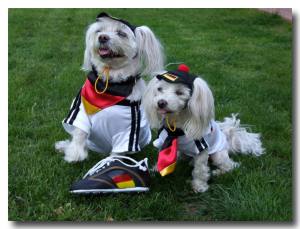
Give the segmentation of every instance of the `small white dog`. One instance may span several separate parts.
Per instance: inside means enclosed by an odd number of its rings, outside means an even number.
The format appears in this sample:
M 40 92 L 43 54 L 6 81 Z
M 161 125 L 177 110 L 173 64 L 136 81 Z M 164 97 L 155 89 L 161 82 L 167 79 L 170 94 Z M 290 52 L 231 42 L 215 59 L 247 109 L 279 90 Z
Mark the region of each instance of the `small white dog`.
M 215 175 L 221 174 L 231 170 L 240 165 L 229 158 L 229 152 L 236 152 L 258 156 L 264 152 L 260 139 L 260 135 L 255 133 L 250 133 L 244 128 L 240 126 L 240 121 L 233 114 L 231 118 L 225 118 L 224 122 L 218 122 L 214 121 L 214 100 L 212 92 L 206 82 L 201 78 L 188 73 L 189 69 L 184 65 L 180 65 L 177 71 L 164 71 L 151 80 L 143 97 L 142 102 L 147 117 L 150 123 L 153 128 L 160 128 L 159 133 L 159 137 L 153 143 L 160 151 L 156 168 L 164 176 L 174 171 L 177 157 L 177 152 L 183 153 L 193 158 L 192 187 L 195 192 L 205 192 L 209 187 L 207 183 L 210 176 L 210 170 L 208 164 L 209 155 L 217 169 L 212 172 Z
M 87 149 L 103 153 L 119 153 L 136 152 L 149 143 L 151 139 L 151 134 L 150 127 L 140 106 L 140 101 L 146 86 L 144 81 L 141 77 L 149 75 L 153 75 L 153 72 L 163 69 L 163 64 L 164 58 L 161 44 L 150 29 L 145 26 L 136 27 L 124 20 L 113 17 L 105 13 L 102 13 L 97 16 L 97 20 L 90 25 L 86 33 L 86 46 L 84 54 L 84 59 L 83 68 L 88 74 L 87 79 L 77 96 L 73 101 L 71 108 L 67 117 L 63 120 L 63 125 L 66 131 L 72 135 L 72 140 L 59 141 L 55 144 L 55 148 L 59 151 L 65 153 L 64 159 L 68 162 L 74 162 L 84 160 L 88 155 Z

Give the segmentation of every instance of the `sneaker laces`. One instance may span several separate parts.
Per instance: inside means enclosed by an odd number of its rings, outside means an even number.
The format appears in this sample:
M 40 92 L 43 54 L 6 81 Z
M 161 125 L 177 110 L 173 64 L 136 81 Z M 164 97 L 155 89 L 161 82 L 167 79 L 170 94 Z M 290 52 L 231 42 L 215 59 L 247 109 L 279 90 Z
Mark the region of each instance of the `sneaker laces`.
M 118 161 L 124 165 L 128 167 L 139 167 L 139 169 L 143 171 L 147 171 L 148 165 L 148 158 L 145 158 L 139 162 L 129 157 L 117 155 L 112 155 L 114 156 L 110 156 L 104 159 L 103 159 L 96 164 L 84 175 L 83 179 L 94 174 L 105 167 L 107 165 L 109 166 L 111 162 L 116 161 Z M 134 165 L 131 165 L 126 163 L 121 160 L 124 159 L 125 159 L 130 161 L 134 163 Z M 145 163 L 146 166 L 143 166 L 142 163 Z

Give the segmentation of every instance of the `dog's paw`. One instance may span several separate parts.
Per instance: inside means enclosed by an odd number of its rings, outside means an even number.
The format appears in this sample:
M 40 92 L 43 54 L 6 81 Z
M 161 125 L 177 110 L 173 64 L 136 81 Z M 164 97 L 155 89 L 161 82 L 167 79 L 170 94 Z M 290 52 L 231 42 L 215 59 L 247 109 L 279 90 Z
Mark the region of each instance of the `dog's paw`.
M 217 176 L 222 174 L 226 172 L 220 169 L 214 169 L 216 170 L 212 170 L 212 172 L 211 172 L 213 176 Z
M 215 176 L 221 175 L 231 171 L 232 170 L 236 168 L 239 168 L 240 167 L 240 163 L 236 162 L 232 162 L 231 164 L 230 162 L 230 166 L 223 166 L 220 168 L 216 169 L 212 171 L 212 175 Z
M 75 162 L 82 161 L 86 159 L 88 155 L 88 151 L 85 149 L 81 147 L 77 147 L 71 144 L 66 148 L 65 152 L 64 160 L 70 163 Z
M 200 193 L 200 192 L 202 193 L 208 190 L 209 186 L 206 182 L 198 181 L 193 180 L 192 183 L 192 187 L 194 192 L 196 193 Z
M 65 149 L 67 148 L 70 143 L 70 140 L 66 140 L 62 141 L 59 141 L 55 143 L 55 149 L 60 153 L 64 153 Z

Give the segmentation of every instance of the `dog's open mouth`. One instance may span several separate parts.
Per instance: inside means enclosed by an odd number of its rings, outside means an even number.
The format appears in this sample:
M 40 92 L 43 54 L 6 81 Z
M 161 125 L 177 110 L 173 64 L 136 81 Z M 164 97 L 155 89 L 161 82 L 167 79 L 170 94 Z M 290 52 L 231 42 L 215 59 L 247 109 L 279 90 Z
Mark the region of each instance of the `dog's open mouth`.
M 114 52 L 108 48 L 99 48 L 98 52 L 101 58 L 117 58 L 125 56 L 119 53 Z

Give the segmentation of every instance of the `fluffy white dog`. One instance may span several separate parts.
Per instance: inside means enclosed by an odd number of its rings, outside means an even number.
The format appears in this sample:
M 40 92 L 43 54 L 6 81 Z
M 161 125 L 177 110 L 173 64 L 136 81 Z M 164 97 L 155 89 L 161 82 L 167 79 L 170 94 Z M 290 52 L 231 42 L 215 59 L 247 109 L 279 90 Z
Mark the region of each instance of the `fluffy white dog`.
M 213 95 L 207 83 L 201 78 L 188 73 L 188 66 L 182 65 L 175 71 L 162 72 L 151 80 L 143 97 L 142 104 L 145 110 L 147 118 L 153 128 L 160 128 L 159 133 L 159 137 L 153 142 L 154 146 L 160 149 L 158 160 L 156 167 L 162 176 L 172 173 L 175 167 L 177 157 L 177 151 L 193 157 L 192 185 L 194 192 L 205 192 L 209 187 L 207 183 L 210 176 L 210 170 L 208 164 L 209 155 L 217 169 L 211 172 L 215 175 L 221 174 L 240 166 L 229 157 L 229 152 L 236 152 L 244 154 L 251 154 L 257 156 L 261 155 L 264 151 L 260 139 L 260 135 L 256 133 L 249 133 L 245 128 L 240 126 L 240 120 L 234 115 L 229 118 L 225 118 L 224 122 L 218 122 L 214 121 L 214 100 Z
M 74 162 L 84 160 L 88 155 L 87 149 L 103 153 L 122 153 L 139 151 L 142 147 L 149 143 L 151 139 L 151 132 L 143 111 L 139 106 L 141 98 L 146 86 L 144 81 L 140 78 L 147 75 L 153 75 L 153 72 L 163 69 L 163 62 L 164 58 L 161 44 L 150 29 L 145 26 L 136 27 L 124 20 L 113 17 L 105 13 L 102 13 L 97 16 L 97 20 L 89 26 L 86 35 L 86 45 L 84 56 L 83 70 L 88 72 L 87 80 L 74 100 L 68 115 L 63 121 L 63 125 L 66 131 L 71 134 L 72 138 L 71 140 L 60 141 L 55 144 L 55 148 L 59 151 L 65 153 L 64 159 L 69 162 Z

